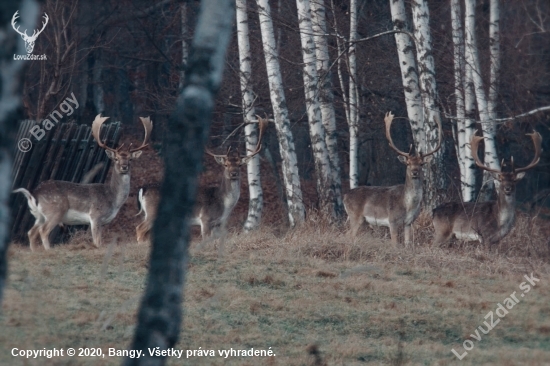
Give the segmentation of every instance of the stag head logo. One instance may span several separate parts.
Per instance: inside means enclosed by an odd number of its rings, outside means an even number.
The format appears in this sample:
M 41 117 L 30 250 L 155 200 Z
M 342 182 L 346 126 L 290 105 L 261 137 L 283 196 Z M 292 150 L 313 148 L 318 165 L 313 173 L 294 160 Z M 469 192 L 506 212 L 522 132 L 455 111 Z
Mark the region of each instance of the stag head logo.
M 27 29 L 23 32 L 19 31 L 19 26 L 16 27 L 16 20 L 19 16 L 17 10 L 16 13 L 13 15 L 11 23 L 13 28 L 16 32 L 20 34 L 25 43 L 26 50 L 28 54 L 32 53 L 34 48 L 35 42 L 37 38 L 42 32 L 45 28 L 49 20 L 48 16 L 45 12 L 44 17 L 45 21 L 42 24 L 42 28 L 40 31 L 34 30 L 32 35 L 30 36 L 27 35 Z

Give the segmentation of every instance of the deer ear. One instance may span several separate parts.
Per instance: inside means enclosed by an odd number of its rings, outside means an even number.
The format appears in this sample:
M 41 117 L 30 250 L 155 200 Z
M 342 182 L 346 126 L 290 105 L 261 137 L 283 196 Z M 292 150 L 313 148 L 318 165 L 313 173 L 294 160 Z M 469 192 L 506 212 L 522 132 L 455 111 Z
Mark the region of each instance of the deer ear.
M 215 156 L 215 160 L 218 164 L 223 165 L 225 165 L 225 158 L 223 157 Z
M 113 151 L 109 150 L 105 150 L 105 152 L 109 158 L 109 159 L 114 160 L 116 155 Z
M 433 157 L 433 155 L 429 155 L 431 156 L 428 156 L 424 158 L 423 159 L 423 163 L 428 163 L 432 161 Z
M 489 172 L 492 177 L 496 180 L 501 181 L 502 179 L 501 174 L 496 172 Z
M 407 164 L 407 157 L 400 155 L 397 156 L 397 157 L 400 162 L 404 164 Z
M 138 150 L 134 152 L 133 151 L 131 157 L 132 159 L 136 159 L 140 157 L 142 153 L 142 150 Z
M 520 180 L 524 177 L 526 173 L 525 172 L 521 172 L 517 174 L 516 173 L 515 179 L 516 181 Z

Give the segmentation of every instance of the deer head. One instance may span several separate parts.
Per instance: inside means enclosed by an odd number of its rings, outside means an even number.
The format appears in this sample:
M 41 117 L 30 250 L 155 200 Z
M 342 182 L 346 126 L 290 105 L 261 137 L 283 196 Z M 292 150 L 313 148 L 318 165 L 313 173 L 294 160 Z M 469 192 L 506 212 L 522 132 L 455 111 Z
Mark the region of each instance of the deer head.
M 142 153 L 142 151 L 147 145 L 153 126 L 152 122 L 149 117 L 144 118 L 140 116 L 140 118 L 145 130 L 145 135 L 142 144 L 138 148 L 132 149 L 131 143 L 128 148 L 123 150 L 124 143 L 116 149 L 110 148 L 103 143 L 100 138 L 100 131 L 102 124 L 110 117 L 101 117 L 101 114 L 98 114 L 92 124 L 92 133 L 99 146 L 104 149 L 107 155 L 115 164 L 115 172 L 122 175 L 130 173 L 130 161 L 139 157 Z
M 230 146 L 224 155 L 213 154 L 208 148 L 205 152 L 214 157 L 216 162 L 224 167 L 224 178 L 231 180 L 240 180 L 240 166 L 247 164 L 250 159 L 260 152 L 262 138 L 268 123 L 268 120 L 258 116 L 259 132 L 259 136 L 257 144 L 254 150 L 250 155 L 241 156 L 237 148 L 234 152 Z
M 16 29 L 16 23 L 15 25 L 16 20 L 19 16 L 17 10 L 12 19 L 11 24 L 13 28 L 16 32 L 20 34 L 25 43 L 25 47 L 28 54 L 32 53 L 34 48 L 35 42 L 38 36 L 45 28 L 49 20 L 48 15 L 44 12 L 44 17 L 45 21 L 42 25 L 42 29 L 38 31 L 34 30 L 32 35 L 30 36 L 27 35 L 27 29 L 23 32 L 19 31 L 19 25 Z
M 391 137 L 390 129 L 394 116 L 390 111 L 385 116 L 386 137 L 387 137 L 390 147 L 398 154 L 398 160 L 407 166 L 407 178 L 417 180 L 422 178 L 422 168 L 424 164 L 430 162 L 433 154 L 437 152 L 440 149 L 442 140 L 442 129 L 441 122 L 438 116 L 436 116 L 435 120 L 438 127 L 438 134 L 439 138 L 438 143 L 435 149 L 425 154 L 418 152 L 413 152 L 413 145 L 410 146 L 409 154 L 400 150 L 395 146 Z
M 502 169 L 505 165 L 503 158 L 501 165 L 501 170 L 489 168 L 481 161 L 478 154 L 479 144 L 485 137 L 477 136 L 477 130 L 471 140 L 471 152 L 476 165 L 482 169 L 492 173 L 493 177 L 501 183 L 499 190 L 507 196 L 514 195 L 517 182 L 525 176 L 525 172 L 538 164 L 542 150 L 541 146 L 542 138 L 540 134 L 536 131 L 526 135 L 531 137 L 535 148 L 535 155 L 530 164 L 525 167 L 516 169 L 514 165 L 513 157 L 511 157 L 510 166 L 510 172 L 503 172 Z

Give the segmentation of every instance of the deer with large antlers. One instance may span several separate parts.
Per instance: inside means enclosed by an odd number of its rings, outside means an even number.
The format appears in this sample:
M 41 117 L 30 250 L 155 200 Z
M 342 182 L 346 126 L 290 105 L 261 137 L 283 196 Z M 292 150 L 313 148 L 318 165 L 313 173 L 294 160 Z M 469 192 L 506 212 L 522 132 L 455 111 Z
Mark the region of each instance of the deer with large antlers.
M 477 166 L 491 173 L 500 183 L 497 193 L 497 200 L 486 202 L 451 202 L 443 204 L 433 210 L 433 223 L 435 230 L 434 244 L 439 245 L 450 239 L 453 233 L 458 240 L 473 241 L 477 240 L 481 243 L 496 244 L 509 233 L 513 227 L 515 220 L 515 208 L 516 200 L 515 195 L 517 182 L 525 176 L 525 172 L 537 165 L 540 159 L 542 137 L 537 131 L 527 135 L 531 137 L 535 148 L 535 155 L 531 163 L 523 168 L 515 168 L 512 156 L 510 166 L 510 171 L 506 172 L 496 169 L 491 169 L 481 162 L 478 153 L 479 143 L 485 138 L 475 135 L 471 138 L 471 152 Z M 504 160 L 500 166 L 504 167 Z
M 34 48 L 35 42 L 37 38 L 43 31 L 48 23 L 49 19 L 48 15 L 44 12 L 44 17 L 45 21 L 42 24 L 42 29 L 38 31 L 34 30 L 32 35 L 30 36 L 27 35 L 27 29 L 23 32 L 19 31 L 19 26 L 16 26 L 16 21 L 19 16 L 18 11 L 12 16 L 11 25 L 15 31 L 20 34 L 25 43 L 27 53 L 32 53 Z
M 391 239 L 394 244 L 398 243 L 399 232 L 404 228 L 405 244 L 411 244 L 411 225 L 420 213 L 423 191 L 422 171 L 423 165 L 432 159 L 432 155 L 440 149 L 442 138 L 442 129 L 440 119 L 436 118 L 438 129 L 439 138 L 437 146 L 431 151 L 424 154 L 415 149 L 418 153 L 412 153 L 412 144 L 409 154 L 399 150 L 393 143 L 390 130 L 394 116 L 389 111 L 384 118 L 386 135 L 390 146 L 398 155 L 398 160 L 406 166 L 406 175 L 405 184 L 390 186 L 361 186 L 353 189 L 344 196 L 344 205 L 350 221 L 350 235 L 355 236 L 364 219 L 371 225 L 389 227 Z
M 103 184 L 81 184 L 63 181 L 53 180 L 44 181 L 31 193 L 23 188 L 15 189 L 13 193 L 22 192 L 27 199 L 31 213 L 36 219 L 34 226 L 28 232 L 31 250 L 35 251 L 37 243 L 40 238 L 45 249 L 50 249 L 49 234 L 57 225 L 90 225 L 94 244 L 97 248 L 102 245 L 102 227 L 112 221 L 129 196 L 130 186 L 130 169 L 131 161 L 138 158 L 146 146 L 152 130 L 153 124 L 149 117 L 145 118 L 140 117 L 145 130 L 145 136 L 143 142 L 139 147 L 132 149 L 131 145 L 123 150 L 123 144 L 115 150 L 107 146 L 100 140 L 100 128 L 109 117 L 102 117 L 98 114 L 92 124 L 92 133 L 99 146 L 104 149 L 107 155 L 114 163 L 114 169 L 111 176 L 110 182 Z
M 246 165 L 249 160 L 260 152 L 262 138 L 269 121 L 258 116 L 259 135 L 257 144 L 254 151 L 245 156 L 240 155 L 238 149 L 234 150 L 229 147 L 225 155 L 213 154 L 210 150 L 206 149 L 207 154 L 213 157 L 217 163 L 224 167 L 219 184 L 211 187 L 199 187 L 193 215 L 190 220 L 190 225 L 199 225 L 201 229 L 201 235 L 204 240 L 209 236 L 218 237 L 224 233 L 228 218 L 240 198 L 241 174 L 241 166 Z M 141 211 L 145 212 L 145 219 L 135 228 L 138 242 L 144 241 L 150 234 L 155 219 L 160 197 L 159 189 L 155 187 L 141 188 L 138 198 L 138 203 Z

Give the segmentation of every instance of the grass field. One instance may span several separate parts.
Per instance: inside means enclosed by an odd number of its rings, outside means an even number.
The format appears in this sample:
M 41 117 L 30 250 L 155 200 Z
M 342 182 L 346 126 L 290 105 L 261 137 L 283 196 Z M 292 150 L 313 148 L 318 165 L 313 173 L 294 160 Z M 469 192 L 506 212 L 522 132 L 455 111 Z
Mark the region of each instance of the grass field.
M 230 234 L 223 246 L 211 244 L 200 247 L 197 240 L 193 241 L 185 291 L 184 322 L 177 349 L 184 350 L 183 359 L 169 358 L 168 365 L 358 365 L 375 364 L 446 365 L 451 364 L 550 365 L 550 270 L 547 239 L 539 227 L 529 227 L 526 219 L 520 219 L 516 229 L 497 249 L 491 251 L 473 244 L 456 244 L 448 248 L 432 248 L 429 244 L 430 234 L 419 219 L 416 249 L 395 247 L 384 236 L 384 230 L 364 230 L 355 241 L 347 237 L 344 230 L 330 227 L 312 218 L 301 229 L 283 233 L 268 226 L 252 234 Z M 72 357 L 28 359 L 11 356 L 11 349 L 76 348 L 126 349 L 132 338 L 137 309 L 146 279 L 149 246 L 130 241 L 100 249 L 90 249 L 90 233 L 80 233 L 70 244 L 56 246 L 52 251 L 31 253 L 25 246 L 13 245 L 9 251 L 10 275 L 0 318 L 0 365 L 117 365 L 123 358 Z M 515 291 L 519 301 L 487 335 L 479 331 L 480 341 L 470 336 L 486 320 L 486 316 Z M 218 357 L 217 350 L 242 349 L 266 349 L 270 348 L 276 355 L 272 357 Z M 522 297 L 520 287 L 527 273 L 541 280 Z M 185 351 L 196 349 L 216 351 L 216 357 L 186 357 Z M 463 342 L 468 340 L 474 346 L 461 361 L 451 352 L 464 353 Z

